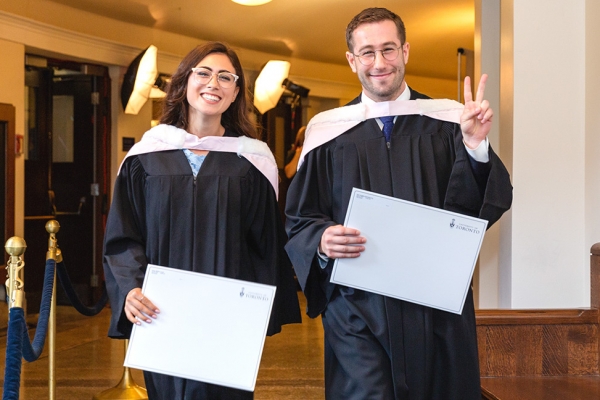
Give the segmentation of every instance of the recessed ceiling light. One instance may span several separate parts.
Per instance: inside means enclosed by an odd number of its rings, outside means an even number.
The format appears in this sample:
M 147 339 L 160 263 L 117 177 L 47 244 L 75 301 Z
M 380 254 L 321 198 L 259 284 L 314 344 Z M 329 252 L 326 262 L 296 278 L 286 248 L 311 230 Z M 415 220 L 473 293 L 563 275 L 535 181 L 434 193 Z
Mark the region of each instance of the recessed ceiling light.
M 271 1 L 272 0 L 231 0 L 234 2 L 242 5 L 251 6 L 256 6 L 265 4 Z

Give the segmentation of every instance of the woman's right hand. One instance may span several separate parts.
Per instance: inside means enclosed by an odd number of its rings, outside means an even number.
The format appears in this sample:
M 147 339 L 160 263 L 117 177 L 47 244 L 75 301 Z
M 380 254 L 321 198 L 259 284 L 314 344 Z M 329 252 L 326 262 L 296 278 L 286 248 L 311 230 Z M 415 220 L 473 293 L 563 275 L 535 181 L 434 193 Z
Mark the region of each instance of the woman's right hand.
M 141 320 L 147 323 L 151 323 L 152 319 L 156 319 L 157 315 L 160 311 L 149 299 L 145 297 L 140 288 L 134 288 L 127 294 L 124 309 L 127 319 L 131 322 L 137 325 L 141 325 Z

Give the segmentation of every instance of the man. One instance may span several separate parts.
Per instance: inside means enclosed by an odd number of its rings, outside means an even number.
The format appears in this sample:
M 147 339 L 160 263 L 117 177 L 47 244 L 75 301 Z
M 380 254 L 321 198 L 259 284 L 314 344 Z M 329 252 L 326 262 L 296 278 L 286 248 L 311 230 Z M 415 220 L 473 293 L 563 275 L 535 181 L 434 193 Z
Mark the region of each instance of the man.
M 470 290 L 461 316 L 380 295 L 330 283 L 331 269 L 336 258 L 360 256 L 361 252 L 369 250 L 369 244 L 358 230 L 340 225 L 344 221 L 351 191 L 355 187 L 488 220 L 490 226 L 509 208 L 512 200 L 512 187 L 505 167 L 489 146 L 487 138 L 493 113 L 483 96 L 486 79 L 483 75 L 474 101 L 470 93 L 470 79 L 465 79 L 465 105 L 457 124 L 421 115 L 396 115 L 390 137 L 386 138 L 381 128 L 386 117 L 366 119 L 336 137 L 307 152 L 288 193 L 286 210 L 289 241 L 286 247 L 308 302 L 307 312 L 310 317 L 322 316 L 325 338 L 325 390 L 327 399 L 461 399 L 481 399 L 473 298 Z M 350 103 L 366 105 L 387 101 L 424 99 L 428 98 L 409 88 L 404 80 L 405 68 L 409 54 L 403 21 L 395 14 L 383 8 L 369 8 L 357 15 L 346 28 L 347 61 L 362 83 L 362 94 Z M 310 140 L 308 132 L 305 148 Z

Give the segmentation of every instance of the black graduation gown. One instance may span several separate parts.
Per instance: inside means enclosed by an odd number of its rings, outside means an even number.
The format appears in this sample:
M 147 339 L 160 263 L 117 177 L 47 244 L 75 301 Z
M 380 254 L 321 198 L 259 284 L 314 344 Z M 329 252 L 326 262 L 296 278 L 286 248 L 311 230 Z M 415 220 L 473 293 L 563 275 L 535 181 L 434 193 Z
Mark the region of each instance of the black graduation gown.
M 484 175 L 474 174 L 472 165 L 478 165 L 466 152 L 459 125 L 422 116 L 398 116 L 393 129 L 389 150 L 381 130 L 374 119 L 367 120 L 307 154 L 288 191 L 286 211 L 286 228 L 289 239 L 286 248 L 308 302 L 307 313 L 311 318 L 320 315 L 332 297 L 341 293 L 352 301 L 354 289 L 335 286 L 329 282 L 333 260 L 329 261 L 327 268 L 321 269 L 315 255 L 323 232 L 329 226 L 343 223 L 352 189 L 355 187 L 488 220 L 490 227 L 509 208 L 512 200 L 512 188 L 507 170 L 490 147 L 490 162 L 483 165 Z M 467 399 L 480 397 L 474 307 L 470 292 L 461 316 L 386 297 L 377 301 L 384 302 L 382 315 L 373 315 L 372 319 L 381 322 L 391 338 L 390 359 L 395 368 L 396 399 Z M 411 90 L 411 99 L 428 98 Z M 351 104 L 359 103 L 358 97 Z
M 268 336 L 280 332 L 282 325 L 301 321 L 298 301 L 292 267 L 284 249 L 286 238 L 274 190 L 265 176 L 247 160 L 234 153 L 210 151 L 195 179 L 183 150 L 173 150 L 138 155 L 127 158 L 116 180 L 113 199 L 106 226 L 104 255 L 104 269 L 112 312 L 109 336 L 115 338 L 128 338 L 133 325 L 127 320 L 123 309 L 126 295 L 131 289 L 142 286 L 145 271 L 148 263 L 278 286 L 268 329 Z M 165 399 L 206 398 L 193 388 L 198 382 L 161 376 L 162 381 L 156 384 L 156 391 L 164 390 Z M 230 132 L 226 132 L 226 136 L 235 136 Z

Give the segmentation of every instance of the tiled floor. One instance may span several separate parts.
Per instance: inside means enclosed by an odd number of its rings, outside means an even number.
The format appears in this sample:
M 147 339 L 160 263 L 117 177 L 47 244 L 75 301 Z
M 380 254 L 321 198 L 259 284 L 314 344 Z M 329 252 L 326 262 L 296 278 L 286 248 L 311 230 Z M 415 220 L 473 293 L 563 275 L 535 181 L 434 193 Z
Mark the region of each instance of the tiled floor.
M 106 336 L 109 320 L 110 309 L 104 309 L 98 316 L 86 317 L 81 315 L 71 307 L 60 305 L 57 309 L 57 325 L 55 360 L 55 399 L 60 400 L 90 399 L 106 390 L 115 387 L 119 382 L 124 372 L 122 365 L 125 352 L 124 341 L 110 339 Z M 285 326 L 280 334 L 271 337 L 267 337 L 263 354 L 255 392 L 255 400 L 284 399 L 323 399 L 323 339 L 320 319 L 311 320 L 304 316 L 303 323 Z M 21 376 L 20 399 L 40 399 L 49 398 L 48 341 L 39 360 L 31 363 L 23 362 Z M 0 345 L 1 358 L 0 369 L 0 381 L 3 386 L 4 376 L 6 337 L 2 335 Z M 134 382 L 140 386 L 144 385 L 142 373 L 137 370 L 131 370 Z M 305 299 L 300 293 L 301 303 Z M 6 303 L 0 303 L 4 308 Z

